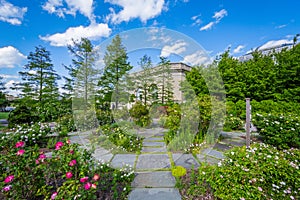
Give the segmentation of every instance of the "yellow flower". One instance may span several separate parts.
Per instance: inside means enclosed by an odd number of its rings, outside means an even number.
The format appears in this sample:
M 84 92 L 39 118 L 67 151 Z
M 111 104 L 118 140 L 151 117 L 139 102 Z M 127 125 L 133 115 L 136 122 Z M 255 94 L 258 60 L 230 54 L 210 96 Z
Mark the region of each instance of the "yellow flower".
M 182 166 L 177 166 L 173 168 L 172 171 L 172 175 L 175 177 L 180 177 L 185 175 L 186 173 L 186 169 Z

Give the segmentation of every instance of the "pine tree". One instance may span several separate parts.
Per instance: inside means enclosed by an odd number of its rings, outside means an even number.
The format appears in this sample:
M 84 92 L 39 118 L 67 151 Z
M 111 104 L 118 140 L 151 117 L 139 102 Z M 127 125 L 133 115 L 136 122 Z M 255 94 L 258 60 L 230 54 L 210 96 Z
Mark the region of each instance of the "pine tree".
M 159 88 L 159 97 L 161 101 L 162 104 L 168 103 L 172 101 L 173 101 L 173 82 L 170 65 L 170 61 L 168 60 L 164 57 L 160 57 L 160 62 L 158 68 L 158 69 L 156 72 L 159 79 L 158 90 Z
M 99 100 L 103 103 L 112 101 L 115 102 L 115 109 L 118 109 L 120 100 L 124 94 L 122 94 L 124 91 L 125 81 L 126 75 L 132 68 L 127 60 L 128 60 L 126 49 L 123 45 L 121 39 L 119 35 L 118 35 L 113 39 L 111 44 L 107 46 L 106 52 L 104 58 L 105 68 L 103 74 L 98 83 L 98 85 L 100 88 L 99 93 L 101 99 Z

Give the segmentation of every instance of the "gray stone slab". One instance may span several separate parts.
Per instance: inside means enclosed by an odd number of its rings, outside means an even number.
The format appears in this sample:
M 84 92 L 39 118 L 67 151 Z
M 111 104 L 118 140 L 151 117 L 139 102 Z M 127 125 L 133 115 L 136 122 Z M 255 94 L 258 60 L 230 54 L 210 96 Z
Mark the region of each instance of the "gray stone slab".
M 136 169 L 158 169 L 167 168 L 170 166 L 170 162 L 169 158 L 167 154 L 141 154 L 138 158 L 136 166 Z
M 151 137 L 150 138 L 146 138 L 145 137 L 144 142 L 164 142 L 164 141 L 163 137 Z
M 219 151 L 224 151 L 228 150 L 232 148 L 232 146 L 227 144 L 216 143 L 214 146 L 214 149 L 221 150 Z
M 132 187 L 138 188 L 137 187 L 143 188 L 148 187 L 160 188 L 159 187 L 165 188 L 168 187 L 174 187 L 175 185 L 176 180 L 175 179 L 172 175 L 171 172 L 165 171 L 158 171 L 154 172 L 139 172 L 132 183 Z
M 96 159 L 96 157 L 100 157 L 106 154 L 109 154 L 111 152 L 103 148 L 99 147 L 96 149 L 95 150 L 93 153 L 93 155 Z
M 181 166 L 186 167 L 184 168 L 191 169 L 193 165 L 195 167 L 193 168 L 198 168 L 200 166 L 198 162 L 193 156 L 192 154 L 172 154 L 173 160 L 176 166 L 180 165 Z
M 163 152 L 167 152 L 167 151 L 166 147 L 142 147 L 142 148 L 141 152 L 144 153 L 152 153 Z
M 109 153 L 108 154 L 102 155 L 95 157 L 95 159 L 97 159 L 99 161 L 103 161 L 107 163 L 108 162 L 110 162 L 113 156 L 113 154 Z
M 181 196 L 178 190 L 179 189 L 169 188 L 136 188 L 129 194 L 128 199 L 129 200 L 181 200 Z
M 212 157 L 214 157 L 218 159 L 224 159 L 225 157 L 223 153 L 215 150 L 212 150 L 210 151 L 206 154 Z
M 145 141 L 147 142 L 143 142 L 143 146 L 158 146 L 162 147 L 166 145 L 165 144 L 164 142 L 149 142 Z
M 134 164 L 136 159 L 136 155 L 134 154 L 116 154 L 113 159 L 112 158 L 111 165 L 115 168 L 121 168 L 125 165 L 128 164 L 133 167 L 134 167 Z

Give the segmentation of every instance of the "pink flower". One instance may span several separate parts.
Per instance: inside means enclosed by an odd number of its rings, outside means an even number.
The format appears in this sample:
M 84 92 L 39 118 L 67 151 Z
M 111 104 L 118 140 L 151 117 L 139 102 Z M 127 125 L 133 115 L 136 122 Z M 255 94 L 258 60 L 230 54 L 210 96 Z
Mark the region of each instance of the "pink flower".
M 96 174 L 93 176 L 93 180 L 97 181 L 100 177 L 100 175 Z
M 55 150 L 59 150 L 63 145 L 63 142 L 59 141 L 60 142 L 57 142 L 55 146 Z
M 87 181 L 88 179 L 88 177 L 82 177 L 84 178 L 80 178 L 80 182 L 83 183 Z
M 4 181 L 5 183 L 9 183 L 9 182 L 13 181 L 14 177 L 14 175 L 10 175 L 6 177 Z
M 92 187 L 94 189 L 98 188 L 97 187 L 96 184 L 92 184 L 91 188 Z
M 19 151 L 18 149 L 17 155 L 23 155 L 25 151 L 24 149 L 20 149 Z
M 67 172 L 66 174 L 66 178 L 70 179 L 70 177 L 71 179 L 73 175 L 72 172 Z
M 262 191 L 262 188 L 260 187 L 257 188 L 259 189 L 257 190 Z
M 67 140 L 66 142 L 67 144 L 71 144 L 70 140 Z
M 40 154 L 38 159 L 42 161 L 43 163 L 44 159 L 46 159 L 46 155 L 44 154 Z
M 56 197 L 58 193 L 56 192 L 54 192 L 51 196 L 51 200 L 54 200 Z
M 39 160 L 37 158 L 35 162 L 37 164 L 39 164 Z
M 11 185 L 7 185 L 9 186 L 6 186 L 2 189 L 6 192 L 8 191 L 13 187 Z
M 16 143 L 15 147 L 17 148 L 24 147 L 25 143 L 24 141 L 20 141 Z
M 76 160 L 71 160 L 69 164 L 69 166 L 73 166 L 77 163 Z
M 91 188 L 92 184 L 89 182 L 85 184 L 84 187 L 85 190 L 89 190 Z
M 70 150 L 70 154 L 74 154 L 74 150 Z

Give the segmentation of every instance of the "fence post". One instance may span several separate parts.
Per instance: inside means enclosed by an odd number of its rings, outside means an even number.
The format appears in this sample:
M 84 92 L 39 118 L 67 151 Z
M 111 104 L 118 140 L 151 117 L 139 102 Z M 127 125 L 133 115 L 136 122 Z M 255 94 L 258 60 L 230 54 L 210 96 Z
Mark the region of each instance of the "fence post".
M 251 117 L 250 98 L 246 98 L 246 147 L 249 148 L 250 146 L 250 130 L 251 132 L 250 127 L 251 119 L 250 119 Z

